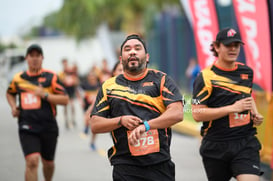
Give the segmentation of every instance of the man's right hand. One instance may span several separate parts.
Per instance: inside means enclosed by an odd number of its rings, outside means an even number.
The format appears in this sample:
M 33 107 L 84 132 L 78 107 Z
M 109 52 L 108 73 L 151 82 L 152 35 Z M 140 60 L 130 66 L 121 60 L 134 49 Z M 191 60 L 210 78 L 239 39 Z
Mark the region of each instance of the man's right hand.
M 139 126 L 140 123 L 142 123 L 142 120 L 139 118 L 135 116 L 127 115 L 126 116 L 122 116 L 120 122 L 121 125 L 129 129 L 129 130 L 133 130 L 134 129 L 138 126 Z
M 233 113 L 234 112 L 239 113 L 247 110 L 251 110 L 252 108 L 252 99 L 251 97 L 247 97 L 247 98 L 242 99 L 235 102 L 232 106 Z

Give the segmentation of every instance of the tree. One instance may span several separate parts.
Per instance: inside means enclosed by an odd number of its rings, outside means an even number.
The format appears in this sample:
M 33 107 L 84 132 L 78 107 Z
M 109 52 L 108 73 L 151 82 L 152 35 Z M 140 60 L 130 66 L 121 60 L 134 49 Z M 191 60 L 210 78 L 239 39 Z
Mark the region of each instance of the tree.
M 90 36 L 94 34 L 98 26 L 103 22 L 107 22 L 109 26 L 112 30 L 121 30 L 127 32 L 137 32 L 144 33 L 145 31 L 143 24 L 145 23 L 144 19 L 151 21 L 151 16 L 160 11 L 164 6 L 166 4 L 164 0 L 117 0 L 119 1 L 109 0 L 64 0 L 62 8 L 58 11 L 50 14 L 44 18 L 44 26 L 56 29 L 61 31 L 69 35 L 75 36 L 78 39 L 82 39 Z M 172 4 L 180 6 L 179 0 L 169 0 L 167 4 Z M 145 14 L 149 16 L 145 18 Z

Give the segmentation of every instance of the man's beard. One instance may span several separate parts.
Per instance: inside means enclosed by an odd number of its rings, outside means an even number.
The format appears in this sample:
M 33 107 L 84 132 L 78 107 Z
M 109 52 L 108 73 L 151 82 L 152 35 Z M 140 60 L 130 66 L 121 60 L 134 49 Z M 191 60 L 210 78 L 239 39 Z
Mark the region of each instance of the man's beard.
M 146 59 L 142 59 L 142 60 L 137 57 L 134 57 L 134 61 L 137 61 L 138 63 L 138 65 L 132 65 L 132 63 L 130 67 L 129 65 L 131 57 L 132 58 L 131 56 L 126 60 L 128 61 L 124 60 L 123 59 L 122 63 L 124 67 L 124 69 L 132 73 L 136 73 L 140 72 L 146 67 L 145 60 Z

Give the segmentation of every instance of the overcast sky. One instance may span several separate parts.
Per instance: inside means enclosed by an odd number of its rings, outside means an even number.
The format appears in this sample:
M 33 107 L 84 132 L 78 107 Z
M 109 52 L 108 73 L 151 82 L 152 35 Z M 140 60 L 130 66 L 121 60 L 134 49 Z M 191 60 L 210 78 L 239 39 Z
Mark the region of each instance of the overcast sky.
M 39 24 L 44 16 L 51 12 L 55 10 L 57 10 L 62 6 L 63 0 L 0 0 L 0 37 L 11 36 L 19 34 L 26 31 L 31 28 L 30 27 L 30 26 Z

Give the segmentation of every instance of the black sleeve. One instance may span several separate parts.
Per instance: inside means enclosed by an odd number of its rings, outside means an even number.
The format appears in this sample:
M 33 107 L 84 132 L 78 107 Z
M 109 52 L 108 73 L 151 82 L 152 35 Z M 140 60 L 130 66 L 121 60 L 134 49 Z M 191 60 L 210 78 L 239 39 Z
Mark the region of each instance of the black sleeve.
M 162 78 L 164 82 L 161 88 L 162 91 L 161 92 L 163 98 L 163 102 L 166 108 L 169 104 L 176 102 L 181 101 L 182 101 L 182 96 L 178 87 L 174 81 L 173 79 L 166 75 Z
M 202 71 L 197 77 L 194 82 L 193 86 L 192 99 L 192 104 L 200 104 L 207 105 L 207 103 L 211 93 L 211 90 L 212 88 L 210 83 L 209 80 L 206 82 L 205 83 L 204 79 Z
M 110 109 L 109 103 L 108 103 L 106 91 L 103 87 L 103 85 L 99 90 L 98 94 L 97 95 L 94 107 L 92 111 L 91 116 L 94 115 L 96 115 L 104 117 L 108 117 Z

